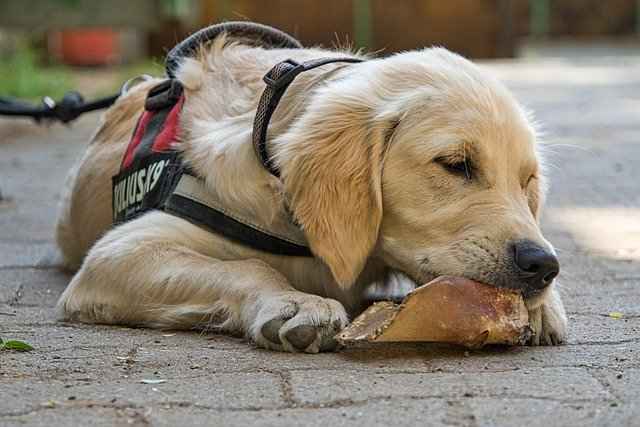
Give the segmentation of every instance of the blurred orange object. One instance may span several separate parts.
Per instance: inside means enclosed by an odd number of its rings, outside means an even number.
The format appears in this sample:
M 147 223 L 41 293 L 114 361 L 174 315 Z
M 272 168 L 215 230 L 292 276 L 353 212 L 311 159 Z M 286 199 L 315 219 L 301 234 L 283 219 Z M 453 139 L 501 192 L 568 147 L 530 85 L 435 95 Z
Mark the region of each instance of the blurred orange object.
M 60 32 L 60 50 L 63 63 L 71 65 L 81 65 L 86 66 L 105 65 L 112 64 L 118 60 L 119 54 L 118 37 L 114 30 L 107 28 L 84 28 L 80 29 L 67 29 Z

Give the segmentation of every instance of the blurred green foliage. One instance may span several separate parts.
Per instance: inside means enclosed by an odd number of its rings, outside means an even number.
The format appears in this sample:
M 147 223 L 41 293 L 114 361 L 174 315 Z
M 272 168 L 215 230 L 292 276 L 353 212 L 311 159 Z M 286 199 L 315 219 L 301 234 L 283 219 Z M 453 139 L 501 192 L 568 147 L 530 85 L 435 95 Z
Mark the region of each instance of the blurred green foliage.
M 39 63 L 37 50 L 23 44 L 14 53 L 0 61 L 0 75 L 4 77 L 0 78 L 0 96 L 5 96 L 31 100 L 39 99 L 46 95 L 57 99 L 72 88 L 72 78 L 68 69 L 61 66 L 43 66 Z
M 163 61 L 158 59 L 145 59 L 129 64 L 106 67 L 88 68 L 73 68 L 61 65 L 45 65 L 40 59 L 39 51 L 26 43 L 22 43 L 13 53 L 0 58 L 0 97 L 13 97 L 28 101 L 39 101 L 45 96 L 49 96 L 55 100 L 59 100 L 67 91 L 77 90 L 87 99 L 110 95 L 118 91 L 124 82 L 142 74 L 147 74 L 157 77 L 162 77 L 164 73 Z

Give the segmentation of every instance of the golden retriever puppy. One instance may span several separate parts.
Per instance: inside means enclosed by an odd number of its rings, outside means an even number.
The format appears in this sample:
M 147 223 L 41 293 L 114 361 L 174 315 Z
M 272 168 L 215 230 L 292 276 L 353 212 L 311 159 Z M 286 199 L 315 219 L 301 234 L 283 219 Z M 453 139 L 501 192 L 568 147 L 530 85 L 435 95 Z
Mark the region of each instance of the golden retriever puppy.
M 419 285 L 441 275 L 463 276 L 497 286 L 520 289 L 524 294 L 535 334 L 531 344 L 557 344 L 566 340 L 566 320 L 563 304 L 553 283 L 559 267 L 552 246 L 543 238 L 538 223 L 544 184 L 535 135 L 526 114 L 503 85 L 464 58 L 440 48 L 413 51 L 355 64 L 333 63 L 299 75 L 280 102 L 270 126 L 268 148 L 282 174 L 280 180 L 269 173 L 258 160 L 251 143 L 252 125 L 259 97 L 265 86 L 262 78 L 274 64 L 290 58 L 300 61 L 353 54 L 318 49 L 268 50 L 218 39 L 196 58 L 183 60 L 177 74 L 185 89 L 185 101 L 180 120 L 180 149 L 184 162 L 204 180 L 207 194 L 239 215 L 264 228 L 309 246 L 315 257 L 278 256 L 242 245 L 163 211 L 154 211 L 113 227 L 111 177 L 116 174 L 148 91 L 158 80 L 142 83 L 129 90 L 104 116 L 104 120 L 71 176 L 57 227 L 57 240 L 69 267 L 80 268 L 57 304 L 62 318 L 84 322 L 189 329 L 196 328 L 243 335 L 261 347 L 286 351 L 318 352 L 335 348 L 333 337 L 363 305 L 363 293 L 369 284 L 383 280 L 391 270 L 401 271 Z

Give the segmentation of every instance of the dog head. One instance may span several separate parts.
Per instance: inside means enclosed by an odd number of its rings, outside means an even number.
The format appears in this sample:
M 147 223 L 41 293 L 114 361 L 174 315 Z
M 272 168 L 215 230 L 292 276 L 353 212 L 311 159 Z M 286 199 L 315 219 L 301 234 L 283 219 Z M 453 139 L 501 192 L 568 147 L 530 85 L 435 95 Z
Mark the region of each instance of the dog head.
M 285 189 L 295 216 L 304 229 L 312 250 L 328 264 L 336 280 L 345 288 L 353 284 L 370 256 L 380 257 L 391 267 L 401 270 L 420 284 L 440 275 L 457 275 L 502 287 L 521 289 L 529 299 L 543 294 L 558 272 L 558 263 L 552 247 L 542 236 L 538 224 L 544 185 L 534 132 L 525 113 L 504 86 L 470 62 L 441 48 L 406 53 L 349 67 L 344 76 L 316 90 L 306 111 L 277 142 L 283 148 L 279 154 Z

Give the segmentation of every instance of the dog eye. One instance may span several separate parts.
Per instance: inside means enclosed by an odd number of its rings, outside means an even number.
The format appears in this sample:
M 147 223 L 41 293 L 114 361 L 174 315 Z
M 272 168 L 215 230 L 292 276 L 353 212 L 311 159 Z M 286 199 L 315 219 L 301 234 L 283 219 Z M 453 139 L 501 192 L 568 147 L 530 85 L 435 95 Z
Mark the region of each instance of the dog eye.
M 456 175 L 460 176 L 464 176 L 467 180 L 471 180 L 472 176 L 472 167 L 469 161 L 465 159 L 464 161 L 452 161 L 451 159 L 443 158 L 436 158 L 435 161 L 437 163 L 450 173 Z

